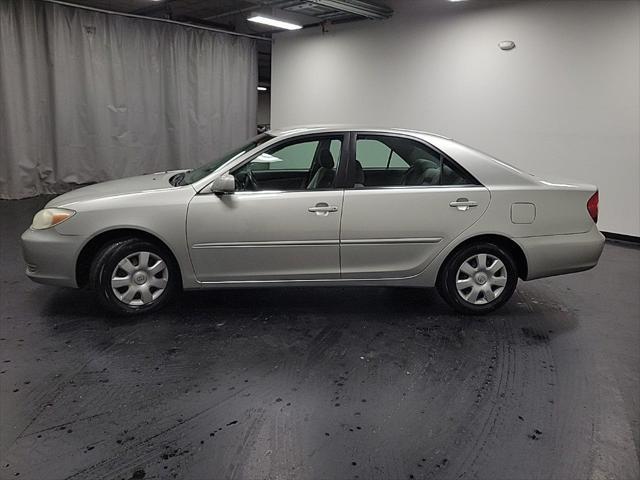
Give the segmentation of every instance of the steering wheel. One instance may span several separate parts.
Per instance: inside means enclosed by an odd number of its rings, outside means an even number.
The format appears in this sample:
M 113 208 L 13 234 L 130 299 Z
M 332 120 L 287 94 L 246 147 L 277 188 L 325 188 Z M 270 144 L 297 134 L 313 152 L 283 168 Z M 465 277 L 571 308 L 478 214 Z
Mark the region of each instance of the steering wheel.
M 241 191 L 256 191 L 260 189 L 257 182 L 250 167 L 246 167 L 236 174 L 236 179 L 239 185 Z

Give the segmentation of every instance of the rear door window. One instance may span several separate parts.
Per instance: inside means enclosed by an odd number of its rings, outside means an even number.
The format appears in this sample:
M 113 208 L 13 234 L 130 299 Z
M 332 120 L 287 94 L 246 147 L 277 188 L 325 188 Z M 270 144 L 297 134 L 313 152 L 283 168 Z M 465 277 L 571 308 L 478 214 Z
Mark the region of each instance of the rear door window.
M 422 143 L 412 139 L 390 135 L 358 134 L 356 142 L 356 163 L 355 168 L 351 169 L 351 180 L 357 188 L 400 186 L 431 186 L 454 185 L 472 185 L 478 183 L 462 169 L 436 150 Z

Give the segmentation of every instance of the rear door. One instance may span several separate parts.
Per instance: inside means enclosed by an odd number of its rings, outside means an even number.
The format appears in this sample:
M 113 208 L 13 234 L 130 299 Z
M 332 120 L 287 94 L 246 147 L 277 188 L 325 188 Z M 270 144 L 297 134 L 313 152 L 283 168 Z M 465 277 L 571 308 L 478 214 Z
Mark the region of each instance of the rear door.
M 341 266 L 342 278 L 399 278 L 413 276 L 421 272 L 443 248 L 481 217 L 490 202 L 490 192 L 453 161 L 420 140 L 400 135 L 377 134 L 361 132 L 350 143 L 355 146 L 350 157 L 348 186 L 344 195 L 341 231 Z

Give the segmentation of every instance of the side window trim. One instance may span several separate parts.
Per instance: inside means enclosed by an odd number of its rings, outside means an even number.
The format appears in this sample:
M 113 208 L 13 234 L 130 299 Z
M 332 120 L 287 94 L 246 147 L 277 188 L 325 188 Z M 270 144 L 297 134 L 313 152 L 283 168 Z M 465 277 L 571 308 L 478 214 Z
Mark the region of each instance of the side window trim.
M 349 179 L 350 171 L 352 160 L 355 156 L 355 151 L 352 150 L 352 132 L 346 131 L 338 131 L 333 134 L 342 136 L 342 142 L 340 154 L 340 160 L 337 169 L 336 174 L 332 188 L 334 190 L 343 190 L 346 186 Z
M 363 130 L 350 132 L 350 155 L 348 159 L 348 171 L 345 181 L 344 188 L 348 190 L 404 189 L 457 188 L 485 187 L 480 181 L 478 181 L 472 174 L 444 152 L 428 142 L 420 138 L 403 133 L 398 133 L 367 131 Z M 442 185 L 442 174 L 440 177 L 438 185 L 403 185 L 385 186 L 355 187 L 352 179 L 356 158 L 356 149 L 358 136 L 385 136 L 389 137 L 402 138 L 416 142 L 430 149 L 439 154 L 442 168 L 447 162 L 454 167 L 453 170 L 458 170 L 464 174 L 467 178 L 471 179 L 474 183 L 451 185 Z

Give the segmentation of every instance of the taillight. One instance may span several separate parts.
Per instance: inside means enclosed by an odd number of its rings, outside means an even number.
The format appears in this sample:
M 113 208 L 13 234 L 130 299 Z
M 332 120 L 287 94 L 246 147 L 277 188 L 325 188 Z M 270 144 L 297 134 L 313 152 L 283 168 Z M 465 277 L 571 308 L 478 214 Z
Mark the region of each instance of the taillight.
M 593 221 L 597 223 L 598 219 L 598 212 L 599 194 L 597 190 L 589 199 L 587 203 L 587 209 L 589 214 Z

